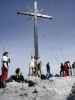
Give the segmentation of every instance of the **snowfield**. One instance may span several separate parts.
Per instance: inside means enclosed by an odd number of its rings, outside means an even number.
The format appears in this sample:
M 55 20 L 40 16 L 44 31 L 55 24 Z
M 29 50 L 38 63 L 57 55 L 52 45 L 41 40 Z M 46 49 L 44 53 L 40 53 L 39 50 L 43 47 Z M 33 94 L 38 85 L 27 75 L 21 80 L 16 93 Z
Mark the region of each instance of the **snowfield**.
M 4 89 L 0 89 L 0 100 L 67 100 L 67 98 L 69 95 L 71 91 L 72 87 L 75 82 L 75 78 L 73 77 L 62 78 L 58 77 L 60 78 L 53 78 L 49 80 L 43 80 L 37 79 L 39 80 L 34 80 L 36 83 L 36 85 L 32 87 L 30 87 L 29 88 L 28 83 L 22 83 L 12 82 L 8 83 L 6 88 Z

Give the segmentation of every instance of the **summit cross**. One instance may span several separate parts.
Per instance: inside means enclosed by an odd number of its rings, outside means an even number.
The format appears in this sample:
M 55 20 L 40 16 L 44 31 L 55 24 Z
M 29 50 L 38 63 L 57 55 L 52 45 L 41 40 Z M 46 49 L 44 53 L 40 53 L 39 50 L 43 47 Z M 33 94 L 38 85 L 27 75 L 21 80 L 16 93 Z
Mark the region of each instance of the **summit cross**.
M 38 5 L 37 0 L 33 0 L 34 2 L 33 11 L 31 12 L 32 11 L 28 11 L 20 10 L 22 11 L 17 11 L 17 15 L 25 15 L 33 17 L 34 21 L 34 56 L 36 61 L 37 61 L 39 57 L 38 48 L 38 36 L 37 23 L 38 18 L 47 19 L 52 20 L 54 18 L 52 16 L 41 14 L 38 9 Z

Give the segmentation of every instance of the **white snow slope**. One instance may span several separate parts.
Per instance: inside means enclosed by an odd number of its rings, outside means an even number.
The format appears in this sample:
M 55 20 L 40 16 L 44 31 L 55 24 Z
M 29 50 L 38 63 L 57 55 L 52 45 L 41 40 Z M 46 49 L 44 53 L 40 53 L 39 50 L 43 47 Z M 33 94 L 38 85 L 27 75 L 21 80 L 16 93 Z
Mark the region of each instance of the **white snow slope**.
M 28 87 L 28 84 L 26 83 L 22 83 L 24 84 L 15 82 L 8 83 L 6 88 L 4 89 L 0 89 L 0 100 L 66 100 L 67 97 L 71 91 L 72 86 L 75 81 L 75 78 L 73 77 L 70 77 L 66 78 L 55 78 L 48 80 L 38 80 L 36 81 L 37 83 L 38 84 L 33 87 Z M 37 92 L 38 93 L 33 93 L 34 91 L 35 89 Z

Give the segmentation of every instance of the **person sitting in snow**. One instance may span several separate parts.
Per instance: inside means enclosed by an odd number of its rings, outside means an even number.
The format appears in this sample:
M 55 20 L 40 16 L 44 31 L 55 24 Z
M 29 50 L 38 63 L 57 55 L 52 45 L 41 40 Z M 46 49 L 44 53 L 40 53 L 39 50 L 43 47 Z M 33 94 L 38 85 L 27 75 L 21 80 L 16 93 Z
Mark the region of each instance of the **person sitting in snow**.
M 20 68 L 16 68 L 15 73 L 14 75 L 11 75 L 7 82 L 14 82 L 12 81 L 20 82 L 24 82 L 24 76 L 23 76 L 21 71 Z
M 21 72 L 20 68 L 17 68 L 15 71 L 15 79 L 14 80 L 18 82 L 20 82 L 24 81 L 24 78 Z

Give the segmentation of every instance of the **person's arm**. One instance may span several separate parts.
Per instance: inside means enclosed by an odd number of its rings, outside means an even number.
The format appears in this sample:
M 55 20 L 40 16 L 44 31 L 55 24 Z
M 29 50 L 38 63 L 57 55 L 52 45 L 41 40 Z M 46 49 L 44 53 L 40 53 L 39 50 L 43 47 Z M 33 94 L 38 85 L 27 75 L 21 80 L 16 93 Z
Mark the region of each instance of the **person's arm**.
M 8 63 L 10 63 L 10 58 L 8 58 Z
M 4 62 L 4 67 L 7 68 L 8 68 L 7 64 L 5 63 Z

